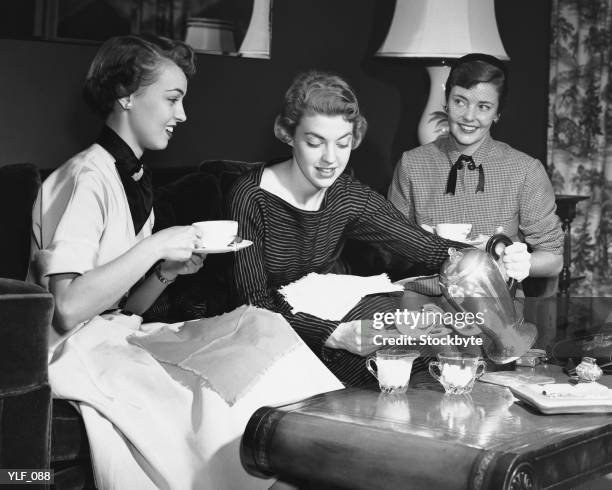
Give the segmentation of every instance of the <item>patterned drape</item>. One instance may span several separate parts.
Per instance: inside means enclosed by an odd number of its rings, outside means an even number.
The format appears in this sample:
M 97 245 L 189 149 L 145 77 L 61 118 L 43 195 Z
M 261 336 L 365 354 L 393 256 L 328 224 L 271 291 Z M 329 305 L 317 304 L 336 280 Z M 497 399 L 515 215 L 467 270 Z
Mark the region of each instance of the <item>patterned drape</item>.
M 572 285 L 572 294 L 580 296 L 612 296 L 612 85 L 610 81 L 610 63 L 612 59 L 612 0 L 552 0 L 552 29 L 550 75 L 548 145 L 549 172 L 557 194 L 589 195 L 589 199 L 578 204 L 577 215 L 572 224 L 572 276 L 585 275 L 585 279 Z

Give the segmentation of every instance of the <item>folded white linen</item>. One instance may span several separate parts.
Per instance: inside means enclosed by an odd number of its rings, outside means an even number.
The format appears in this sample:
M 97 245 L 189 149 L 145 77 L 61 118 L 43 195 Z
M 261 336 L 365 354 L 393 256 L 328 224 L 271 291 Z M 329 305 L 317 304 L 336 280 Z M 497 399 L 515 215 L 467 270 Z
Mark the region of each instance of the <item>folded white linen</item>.
M 277 356 L 269 367 L 231 407 L 214 391 L 202 383 L 201 378 L 189 371 L 172 365 L 159 363 L 145 350 L 128 342 L 127 338 L 140 330 L 156 331 L 164 325 L 142 325 L 139 317 L 116 314 L 92 319 L 57 348 L 49 368 L 49 377 L 54 396 L 78 402 L 87 430 L 97 487 L 101 489 L 150 488 L 173 489 L 250 490 L 267 489 L 273 482 L 248 475 L 239 462 L 239 442 L 247 422 L 255 410 L 262 406 L 290 402 L 319 393 L 343 388 L 341 384 L 300 339 L 296 347 Z M 266 322 L 278 330 L 286 329 L 293 333 L 288 323 L 278 314 L 257 312 L 257 322 Z M 246 359 L 244 363 L 228 362 L 228 375 L 251 368 Z M 242 316 L 251 316 L 248 309 Z M 230 354 L 240 357 L 240 351 Z
M 275 360 L 288 353 L 299 345 L 299 337 L 292 329 L 278 328 L 278 322 L 269 322 L 270 315 L 277 315 L 280 321 L 284 321 L 279 314 L 250 306 L 243 306 L 225 315 L 169 325 L 163 325 L 149 333 L 137 332 L 129 337 L 128 341 L 145 349 L 159 361 L 177 366 L 190 371 L 202 378 L 205 383 L 222 397 L 229 405 L 233 405 L 268 369 Z M 249 365 L 249 369 L 241 368 Z

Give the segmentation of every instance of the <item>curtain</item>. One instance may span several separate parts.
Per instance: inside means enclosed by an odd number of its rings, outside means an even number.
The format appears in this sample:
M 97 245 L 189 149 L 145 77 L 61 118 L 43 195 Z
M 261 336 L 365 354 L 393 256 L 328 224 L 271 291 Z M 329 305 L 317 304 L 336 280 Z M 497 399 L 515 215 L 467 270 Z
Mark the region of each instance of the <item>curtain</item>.
M 590 196 L 577 205 L 577 214 L 571 226 L 572 236 L 572 276 L 585 276 L 584 280 L 575 281 L 571 288 L 572 296 L 612 296 L 612 86 L 610 79 L 612 20 L 612 0 L 552 0 L 552 31 L 550 65 L 549 120 L 547 149 L 550 175 L 556 193 Z

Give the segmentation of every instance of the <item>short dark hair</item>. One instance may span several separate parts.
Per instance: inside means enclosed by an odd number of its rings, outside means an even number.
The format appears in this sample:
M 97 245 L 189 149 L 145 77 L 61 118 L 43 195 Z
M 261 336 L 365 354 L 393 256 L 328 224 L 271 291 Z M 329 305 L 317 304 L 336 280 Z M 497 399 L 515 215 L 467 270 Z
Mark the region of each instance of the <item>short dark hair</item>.
M 506 68 L 503 62 L 494 56 L 481 53 L 471 53 L 460 58 L 453 63 L 445 87 L 445 95 L 447 102 L 452 87 L 459 86 L 468 89 L 480 83 L 491 83 L 496 87 L 499 97 L 498 114 L 504 105 L 508 90 L 508 78 Z
M 153 35 L 129 35 L 110 38 L 102 44 L 91 63 L 83 87 L 83 97 L 90 108 L 99 115 L 105 118 L 111 113 L 116 100 L 134 93 L 141 87 L 154 83 L 156 79 L 159 66 L 166 60 L 175 63 L 185 74 L 189 79 L 195 72 L 195 55 L 193 49 L 183 42 Z
M 281 141 L 288 143 L 295 133 L 295 129 L 303 116 L 319 114 L 330 116 L 341 116 L 348 122 L 353 123 L 353 142 L 352 147 L 356 148 L 361 142 L 367 129 L 367 121 L 360 111 L 356 94 L 349 84 L 339 76 L 331 73 L 312 70 L 300 74 L 295 78 L 286 93 L 282 110 L 275 120 L 275 134 Z

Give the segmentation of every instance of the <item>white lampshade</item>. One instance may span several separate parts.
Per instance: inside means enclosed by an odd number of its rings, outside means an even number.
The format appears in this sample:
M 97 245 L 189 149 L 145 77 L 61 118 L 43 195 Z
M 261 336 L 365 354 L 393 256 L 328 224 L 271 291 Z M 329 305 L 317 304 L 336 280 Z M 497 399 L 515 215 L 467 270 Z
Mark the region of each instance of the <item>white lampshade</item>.
M 509 59 L 500 38 L 495 17 L 494 0 L 396 0 L 394 16 L 386 39 L 376 54 L 378 56 L 416 58 L 457 58 L 470 53 L 486 53 L 505 60 Z
M 245 57 L 270 59 L 271 17 L 271 0 L 254 0 L 252 13 L 249 25 L 243 41 L 239 50 L 239 55 Z

